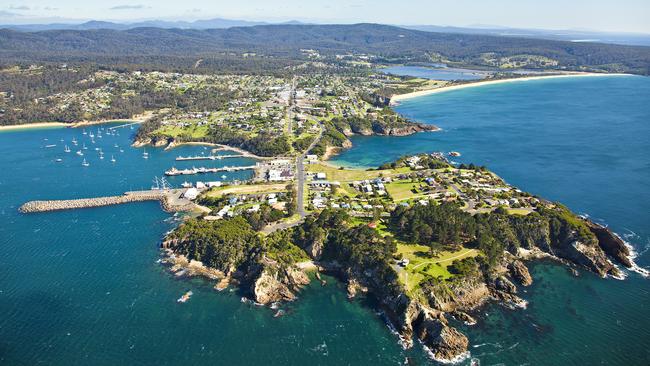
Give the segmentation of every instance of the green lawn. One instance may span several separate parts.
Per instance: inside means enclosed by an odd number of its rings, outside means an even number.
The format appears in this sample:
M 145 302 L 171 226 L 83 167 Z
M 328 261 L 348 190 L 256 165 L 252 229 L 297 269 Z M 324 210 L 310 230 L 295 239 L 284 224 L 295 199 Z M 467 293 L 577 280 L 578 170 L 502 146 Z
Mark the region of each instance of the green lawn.
M 429 247 L 423 245 L 413 244 L 398 244 L 397 254 L 402 254 L 404 258 L 408 258 L 410 262 L 400 274 L 400 280 L 405 286 L 408 291 L 416 289 L 422 280 L 424 280 L 427 276 L 448 278 L 453 275 L 448 271 L 448 267 L 453 261 L 476 256 L 479 252 L 475 249 L 462 248 L 456 251 L 443 251 L 434 257 L 430 256 L 429 251 Z
M 327 180 L 343 182 L 358 181 L 368 179 L 373 179 L 382 176 L 390 176 L 410 172 L 410 168 L 404 168 L 381 170 L 375 170 L 369 171 L 361 169 L 351 169 L 347 168 L 343 169 L 327 164 L 318 163 L 316 164 L 312 164 L 306 165 L 307 171 L 312 172 L 324 172 L 327 176 Z
M 409 199 L 416 195 L 412 191 L 412 187 L 415 185 L 417 188 L 419 185 L 419 183 L 414 183 L 410 181 L 399 181 L 390 183 L 385 186 L 388 193 L 390 194 L 394 201 L 400 201 L 404 200 Z

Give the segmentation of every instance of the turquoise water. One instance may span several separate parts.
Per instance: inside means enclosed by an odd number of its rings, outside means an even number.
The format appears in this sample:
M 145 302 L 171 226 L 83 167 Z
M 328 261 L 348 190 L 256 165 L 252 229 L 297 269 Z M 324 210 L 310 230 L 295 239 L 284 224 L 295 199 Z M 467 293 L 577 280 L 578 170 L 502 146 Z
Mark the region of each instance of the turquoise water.
M 402 76 L 411 76 L 428 79 L 437 80 L 445 80 L 449 81 L 454 80 L 476 80 L 485 78 L 487 73 L 475 70 L 451 68 L 408 66 L 394 66 L 380 69 L 382 72 Z
M 650 194 L 647 189 L 650 177 L 650 78 L 628 76 L 588 78 L 553 79 L 484 86 L 448 92 L 404 101 L 396 110 L 413 119 L 438 125 L 444 131 L 400 138 L 386 137 L 354 137 L 354 147 L 334 159 L 335 163 L 350 166 L 376 166 L 405 154 L 439 151 L 458 151 L 463 154 L 456 161 L 484 164 L 511 183 L 523 189 L 566 204 L 576 212 L 588 214 L 596 220 L 607 224 L 627 239 L 639 253 L 637 264 L 647 268 L 650 264 Z M 633 272 L 626 281 L 602 280 L 588 273 L 574 279 L 564 268 L 548 264 L 538 264 L 532 272 L 537 282 L 522 295 L 531 303 L 526 311 L 511 311 L 495 306 L 488 307 L 478 326 L 467 330 L 474 348 L 470 352 L 484 364 L 575 364 L 650 365 L 650 282 Z
M 119 194 L 127 190 L 150 188 L 153 178 L 172 166 L 182 167 L 191 166 L 250 165 L 249 158 L 177 164 L 173 158 L 210 152 L 200 146 L 185 146 L 169 151 L 148 148 L 150 159 L 142 159 L 143 150 L 129 147 L 129 135 L 135 132 L 126 128 L 117 136 L 105 136 L 94 145 L 76 129 L 50 129 L 0 133 L 0 279 L 0 365 L 142 365 L 253 364 L 286 365 L 397 364 L 408 355 L 424 361 L 424 354 L 418 349 L 404 353 L 379 316 L 369 306 L 348 301 L 342 286 L 329 277 L 327 287 L 316 285 L 305 290 L 298 302 L 286 306 L 287 316 L 274 318 L 274 311 L 241 302 L 240 293 L 226 291 L 218 293 L 205 281 L 173 278 L 158 261 L 160 257 L 158 243 L 163 234 L 176 224 L 175 218 L 161 211 L 158 204 L 150 202 L 83 210 L 24 215 L 17 213 L 18 206 L 28 200 L 84 197 Z M 84 156 L 91 166 L 81 167 L 82 157 L 62 152 L 64 145 L 74 137 L 88 145 Z M 221 180 L 220 176 L 171 177 L 170 182 L 177 186 L 184 180 Z M 180 304 L 175 301 L 189 289 L 195 293 L 187 303 Z M 246 179 L 250 173 L 227 173 L 227 179 Z M 103 148 L 106 158 L 99 160 L 95 146 Z M 115 165 L 110 162 L 111 153 L 117 159 Z M 113 144 L 123 147 L 123 154 Z
M 297 303 L 286 305 L 287 315 L 275 319 L 271 310 L 241 302 L 237 292 L 216 292 L 206 281 L 173 278 L 159 263 L 158 240 L 177 220 L 161 211 L 155 202 L 92 209 L 21 216 L 16 210 L 25 200 L 94 196 L 150 187 L 152 178 L 172 166 L 217 166 L 225 162 L 176 164 L 174 156 L 207 153 L 201 146 L 187 146 L 169 151 L 146 149 L 152 157 L 144 161 L 141 150 L 128 147 L 130 130 L 122 130 L 120 136 L 96 139 L 108 157 L 101 162 L 93 150 L 85 153 L 91 167 L 83 168 L 75 153 L 65 154 L 60 139 L 84 138 L 78 129 L 51 129 L 0 133 L 0 308 L 0 365 L 143 365 L 252 364 L 285 365 L 396 365 L 408 358 L 416 365 L 430 364 L 420 347 L 404 352 L 377 314 L 362 302 L 347 300 L 342 286 L 330 278 L 325 288 L 317 284 L 306 289 Z M 512 183 L 549 198 L 561 200 L 574 209 L 606 222 L 629 239 L 640 252 L 638 261 L 643 267 L 650 264 L 646 251 L 650 238 L 650 200 L 645 189 L 650 178 L 650 152 L 648 148 L 650 79 L 632 77 L 552 80 L 469 89 L 404 102 L 398 109 L 413 118 L 441 125 L 445 131 L 400 138 L 355 138 L 355 147 L 338 158 L 339 163 L 375 166 L 405 153 L 458 150 L 464 155 L 458 160 L 484 163 Z M 576 279 L 561 267 L 541 263 L 532 268 L 536 283 L 522 295 L 531 303 L 525 311 L 510 311 L 494 305 L 484 309 L 479 325 L 466 330 L 472 344 L 471 353 L 483 364 L 579 364 L 643 365 L 650 363 L 649 282 L 632 273 L 626 281 L 602 280 L 587 273 Z M 175 300 L 190 288 L 195 293 L 186 304 L 178 304 Z M 227 179 L 245 179 L 246 173 L 238 173 Z M 218 176 L 197 178 L 193 180 L 221 180 Z M 112 153 L 117 160 L 115 167 L 108 161 Z M 124 147 L 124 153 L 115 150 L 114 144 Z M 236 164 L 247 165 L 251 160 L 243 159 Z M 172 181 L 178 186 L 184 177 Z

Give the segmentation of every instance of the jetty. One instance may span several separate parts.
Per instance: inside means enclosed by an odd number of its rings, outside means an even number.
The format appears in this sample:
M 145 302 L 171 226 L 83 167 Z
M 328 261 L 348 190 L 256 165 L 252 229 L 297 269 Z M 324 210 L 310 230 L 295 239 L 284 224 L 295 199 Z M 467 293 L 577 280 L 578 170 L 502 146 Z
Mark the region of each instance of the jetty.
M 123 195 L 76 199 L 64 200 L 45 200 L 31 201 L 24 204 L 18 210 L 23 213 L 32 213 L 100 207 L 136 202 L 153 201 L 160 201 L 162 209 L 169 212 L 192 211 L 197 206 L 189 200 L 182 197 L 185 189 L 170 189 L 166 190 L 153 190 L 125 192 Z
M 244 157 L 243 155 L 239 154 L 232 154 L 228 155 L 217 155 L 203 156 L 205 155 L 197 156 L 190 156 L 186 157 L 180 156 L 176 157 L 175 161 L 183 161 L 204 160 L 217 160 L 233 158 L 239 158 Z
M 251 166 L 226 166 L 218 168 L 210 168 L 202 167 L 198 168 L 184 169 L 180 170 L 173 167 L 165 172 L 165 175 L 169 176 L 188 175 L 205 174 L 209 173 L 228 172 L 251 170 L 255 169 L 258 166 L 253 165 Z

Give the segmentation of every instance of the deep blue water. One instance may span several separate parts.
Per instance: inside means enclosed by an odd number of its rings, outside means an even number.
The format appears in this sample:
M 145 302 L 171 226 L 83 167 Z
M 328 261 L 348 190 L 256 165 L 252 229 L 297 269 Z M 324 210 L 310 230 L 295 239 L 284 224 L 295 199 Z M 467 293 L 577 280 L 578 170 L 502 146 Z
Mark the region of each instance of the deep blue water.
M 151 159 L 142 159 L 142 150 L 128 147 L 130 130 L 122 130 L 121 136 L 98 139 L 108 157 L 101 162 L 93 150 L 85 153 L 91 167 L 81 168 L 79 156 L 63 153 L 60 139 L 83 138 L 79 129 L 50 129 L 0 133 L 0 308 L 0 365 L 149 365 L 248 364 L 281 365 L 396 365 L 409 356 L 417 366 L 429 363 L 419 347 L 403 352 L 378 315 L 359 301 L 347 301 L 343 287 L 331 278 L 323 289 L 319 284 L 306 288 L 298 302 L 287 306 L 287 316 L 275 318 L 270 310 L 242 303 L 237 292 L 217 292 L 205 281 L 173 278 L 159 263 L 158 240 L 175 225 L 175 219 L 160 210 L 157 203 L 142 203 L 85 210 L 26 215 L 16 212 L 22 202 L 34 199 L 83 197 L 150 187 L 152 178 L 172 166 L 185 167 L 173 161 L 175 156 L 208 152 L 199 146 L 187 146 L 169 151 L 148 149 Z M 650 80 L 643 77 L 550 80 L 467 89 L 405 102 L 397 109 L 415 119 L 438 124 L 445 131 L 400 138 L 354 138 L 355 147 L 335 160 L 343 164 L 375 166 L 407 153 L 457 150 L 464 154 L 459 160 L 484 164 L 523 189 L 566 203 L 577 212 L 592 214 L 626 236 L 641 253 L 637 260 L 642 267 L 650 265 L 648 256 L 650 200 L 646 189 L 650 176 L 650 153 L 648 149 Z M 560 266 L 542 263 L 533 267 L 534 285 L 521 295 L 531 302 L 527 310 L 511 311 L 492 305 L 483 310 L 479 325 L 465 330 L 471 339 L 471 354 L 483 364 L 580 365 L 584 364 L 639 365 L 650 364 L 648 305 L 650 301 L 649 281 L 631 273 L 626 281 L 603 280 L 584 272 L 576 279 Z M 195 293 L 186 304 L 178 304 L 175 300 L 190 288 Z M 123 153 L 115 152 L 114 142 L 125 148 Z M 108 161 L 112 153 L 118 161 L 114 166 Z M 218 165 L 224 162 L 193 163 L 197 165 Z M 243 172 L 227 179 L 247 178 Z M 46 150 L 46 144 L 59 145 Z
M 565 204 L 578 213 L 584 213 L 608 225 L 627 239 L 639 253 L 638 264 L 643 267 L 650 267 L 650 194 L 648 190 L 650 179 L 650 79 L 643 77 L 614 77 L 552 79 L 483 86 L 426 96 L 404 101 L 396 110 L 412 119 L 440 126 L 444 131 L 403 137 L 354 137 L 352 148 L 334 159 L 334 163 L 350 166 L 376 166 L 406 154 L 440 151 L 458 151 L 463 154 L 456 161 L 486 165 L 509 182 L 525 190 Z M 586 272 L 579 278 L 574 278 L 560 266 L 536 265 L 533 272 L 536 282 L 523 296 L 531 303 L 526 311 L 505 311 L 495 306 L 489 307 L 479 326 L 468 330 L 472 344 L 479 345 L 471 353 L 485 364 L 578 364 L 639 365 L 650 364 L 650 281 L 632 272 L 626 281 L 602 280 Z
M 429 67 L 409 66 L 393 66 L 380 69 L 382 72 L 395 75 L 404 76 L 413 76 L 426 79 L 451 81 L 452 80 L 476 80 L 485 78 L 487 73 L 475 70 L 452 68 Z

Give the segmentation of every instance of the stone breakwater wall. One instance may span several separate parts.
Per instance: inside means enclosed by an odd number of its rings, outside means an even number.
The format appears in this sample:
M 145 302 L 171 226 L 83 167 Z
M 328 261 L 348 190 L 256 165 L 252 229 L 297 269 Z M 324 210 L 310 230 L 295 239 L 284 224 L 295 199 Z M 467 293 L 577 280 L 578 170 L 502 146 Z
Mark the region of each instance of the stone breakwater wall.
M 32 213 L 64 210 L 89 208 L 115 205 L 135 202 L 152 201 L 160 201 L 162 207 L 166 212 L 188 211 L 194 208 L 194 204 L 191 201 L 180 198 L 181 191 L 177 190 L 172 190 L 168 191 L 151 191 L 127 192 L 123 195 L 91 198 L 64 200 L 49 200 L 31 201 L 24 204 L 18 210 L 23 213 Z

